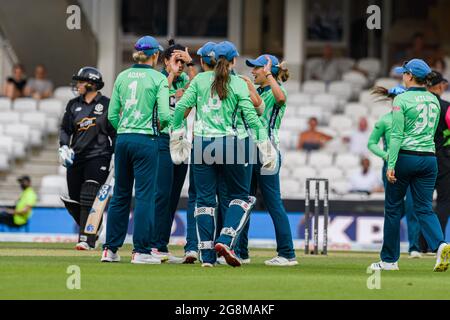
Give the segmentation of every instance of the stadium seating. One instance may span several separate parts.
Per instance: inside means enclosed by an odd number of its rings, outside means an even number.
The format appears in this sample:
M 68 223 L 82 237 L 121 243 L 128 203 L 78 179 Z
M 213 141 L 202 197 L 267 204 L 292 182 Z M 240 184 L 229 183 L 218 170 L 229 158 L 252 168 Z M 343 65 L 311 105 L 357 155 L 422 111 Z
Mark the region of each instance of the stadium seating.
M 325 82 L 312 80 L 308 80 L 303 83 L 302 90 L 303 93 L 312 94 L 312 95 L 316 94 L 325 93 L 326 91 L 326 86 Z
M 37 111 L 37 107 L 38 103 L 35 99 L 29 98 L 19 98 L 14 101 L 13 106 L 13 110 L 20 113 L 31 112 Z
M 10 98 L 0 97 L 0 112 L 3 111 L 9 111 L 11 110 L 11 106 L 12 104 Z

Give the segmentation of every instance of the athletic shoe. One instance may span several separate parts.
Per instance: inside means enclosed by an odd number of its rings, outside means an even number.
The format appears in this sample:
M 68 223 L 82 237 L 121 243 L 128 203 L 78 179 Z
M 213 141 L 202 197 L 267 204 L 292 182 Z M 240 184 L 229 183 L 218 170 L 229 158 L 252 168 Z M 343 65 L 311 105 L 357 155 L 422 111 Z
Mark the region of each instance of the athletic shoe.
M 131 263 L 134 264 L 161 264 L 161 260 L 155 257 L 150 254 L 146 254 L 134 252 L 132 255 Z
M 411 251 L 409 254 L 409 258 L 413 259 L 417 259 L 422 258 L 422 254 L 420 252 L 416 251 Z
M 291 259 L 284 258 L 284 257 L 277 256 L 269 260 L 265 261 L 265 265 L 268 266 L 277 266 L 286 267 L 298 265 L 298 263 L 296 259 L 295 258 Z
M 218 254 L 219 257 L 224 257 L 228 265 L 235 267 L 240 267 L 242 263 L 241 262 L 239 258 L 234 252 L 234 251 L 230 249 L 227 245 L 220 243 L 215 244 L 215 249 Z
M 224 257 L 218 257 L 216 262 L 218 263 L 216 264 L 223 265 L 227 265 L 227 263 Z
M 175 264 L 182 264 L 184 260 L 184 258 L 177 257 L 172 254 L 173 253 L 167 252 L 159 252 L 159 256 L 157 253 L 155 257 L 161 257 L 160 261 L 164 263 Z
M 247 259 L 241 259 L 241 263 L 244 264 L 250 264 L 251 263 L 251 259 L 249 258 L 245 258 Z
M 204 268 L 210 268 L 214 267 L 214 264 L 208 263 L 202 263 L 201 267 L 202 266 Z
M 398 264 L 397 262 L 393 263 L 391 263 L 380 261 L 381 262 L 373 263 L 370 267 L 370 269 L 374 271 L 384 270 L 387 271 L 395 271 L 399 270 Z
M 76 250 L 81 251 L 88 251 L 92 249 L 94 249 L 90 247 L 87 242 L 79 242 L 75 247 Z
M 163 253 L 158 250 L 159 249 L 153 248 L 151 252 L 151 255 L 155 258 L 159 259 L 161 262 L 165 262 L 169 260 L 168 254 L 167 253 Z
M 187 251 L 184 256 L 183 259 L 182 263 L 185 264 L 194 264 L 198 259 L 198 253 L 195 251 Z
M 437 257 L 436 264 L 434 268 L 434 272 L 444 272 L 448 270 L 450 259 L 450 245 L 446 243 L 444 243 L 439 246 L 439 248 L 437 252 Z
M 106 248 L 107 249 L 104 249 L 101 260 L 101 262 L 120 262 L 121 259 L 118 253 L 114 253 L 110 250 Z

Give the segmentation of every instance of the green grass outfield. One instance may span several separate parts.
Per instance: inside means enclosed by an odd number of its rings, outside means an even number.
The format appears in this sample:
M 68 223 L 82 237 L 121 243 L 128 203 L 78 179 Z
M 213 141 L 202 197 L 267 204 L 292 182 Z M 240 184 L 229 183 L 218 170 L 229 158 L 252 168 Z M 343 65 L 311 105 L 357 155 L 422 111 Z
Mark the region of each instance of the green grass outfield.
M 121 250 L 122 262 L 115 264 L 103 264 L 99 262 L 101 252 L 76 252 L 71 244 L 40 244 L 0 243 L 0 299 L 148 299 L 152 300 L 191 299 L 264 299 L 268 300 L 285 299 L 450 299 L 450 271 L 446 273 L 433 273 L 434 258 L 429 256 L 415 261 L 402 256 L 399 272 L 385 272 L 381 274 L 381 290 L 371 290 L 367 289 L 367 268 L 369 264 L 378 260 L 377 253 L 330 253 L 329 257 L 317 256 L 305 256 L 298 252 L 299 266 L 289 268 L 267 267 L 262 264 L 264 260 L 273 256 L 274 252 L 270 250 L 252 250 L 252 264 L 238 268 L 223 266 L 207 269 L 201 268 L 199 264 L 193 265 L 133 265 L 129 263 L 131 247 L 127 246 Z M 70 290 L 66 288 L 67 268 L 73 264 L 81 268 L 81 290 Z M 181 247 L 172 248 L 174 253 L 181 255 Z

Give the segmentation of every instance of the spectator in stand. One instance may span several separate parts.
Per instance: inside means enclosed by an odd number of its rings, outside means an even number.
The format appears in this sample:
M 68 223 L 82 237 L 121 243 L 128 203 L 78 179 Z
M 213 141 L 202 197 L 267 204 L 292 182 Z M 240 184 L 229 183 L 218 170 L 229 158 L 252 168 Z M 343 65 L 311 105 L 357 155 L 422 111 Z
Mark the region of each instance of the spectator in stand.
M 47 72 L 45 66 L 40 64 L 36 66 L 34 76 L 34 78 L 29 79 L 26 85 L 24 92 L 25 96 L 33 97 L 33 98 L 38 100 L 48 98 L 53 95 L 53 83 L 47 79 Z
M 24 68 L 21 64 L 15 64 L 12 69 L 12 76 L 8 77 L 4 86 L 3 91 L 3 95 L 13 100 L 20 97 L 24 97 L 24 91 L 27 81 Z
M 305 131 L 300 134 L 297 149 L 307 151 L 313 151 L 318 150 L 324 147 L 325 143 L 333 139 L 334 138 L 330 136 L 317 130 L 318 120 L 314 116 L 308 120 L 309 129 Z
M 335 58 L 333 49 L 331 45 L 326 44 L 323 49 L 322 57 L 315 62 L 310 64 L 306 67 L 305 74 L 305 80 L 318 80 L 322 81 L 329 82 L 340 80 L 342 75 L 343 71 L 339 62 L 338 59 Z
M 37 200 L 37 196 L 35 192 L 31 186 L 31 180 L 29 176 L 23 176 L 17 179 L 19 183 L 22 190 L 23 190 L 18 200 L 14 209 L 6 209 L 0 212 L 0 224 L 6 225 L 10 227 L 14 227 L 18 228 L 23 226 L 27 224 L 32 214 L 32 209 L 36 204 Z
M 370 161 L 367 157 L 363 157 L 360 162 L 361 166 L 361 170 L 352 174 L 350 177 L 350 186 L 351 184 L 350 193 L 363 193 L 370 194 L 378 192 L 382 192 L 384 191 L 379 173 L 374 171 L 370 167 Z
M 344 138 L 344 142 L 349 144 L 350 148 L 350 152 L 357 155 L 364 156 L 369 154 L 367 147 L 368 139 L 369 141 L 370 132 L 368 129 L 368 123 L 366 118 L 362 117 L 359 121 L 358 129 L 352 132 L 351 136 Z

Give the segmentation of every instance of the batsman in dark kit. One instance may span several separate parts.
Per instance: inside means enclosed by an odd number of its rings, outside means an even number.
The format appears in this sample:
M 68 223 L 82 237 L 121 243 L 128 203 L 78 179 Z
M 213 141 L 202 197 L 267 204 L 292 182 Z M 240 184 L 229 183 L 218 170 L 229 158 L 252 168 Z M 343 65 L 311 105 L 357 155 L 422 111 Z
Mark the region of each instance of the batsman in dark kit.
M 79 96 L 69 101 L 62 121 L 60 133 L 60 146 L 59 153 L 61 162 L 67 169 L 67 178 L 68 190 L 70 199 L 62 198 L 66 207 L 80 228 L 77 250 L 87 250 L 95 248 L 97 235 L 85 233 L 85 226 L 90 211 L 96 197 L 97 193 L 108 177 L 116 134 L 115 130 L 108 121 L 108 108 L 110 100 L 99 92 L 104 86 L 101 73 L 93 67 L 85 67 L 72 77 L 72 86 Z

